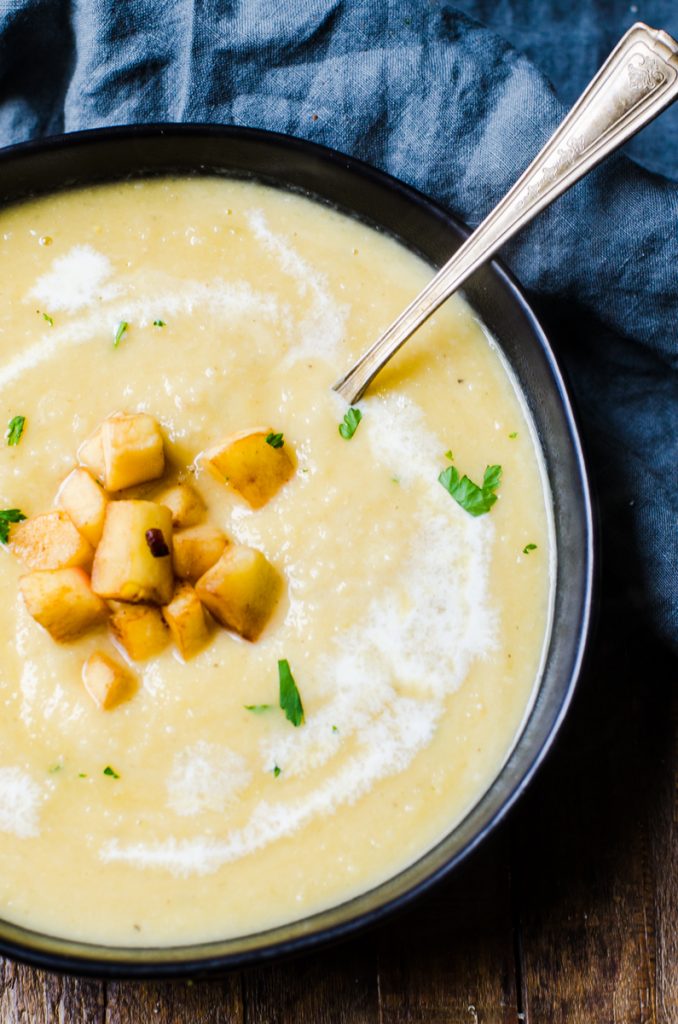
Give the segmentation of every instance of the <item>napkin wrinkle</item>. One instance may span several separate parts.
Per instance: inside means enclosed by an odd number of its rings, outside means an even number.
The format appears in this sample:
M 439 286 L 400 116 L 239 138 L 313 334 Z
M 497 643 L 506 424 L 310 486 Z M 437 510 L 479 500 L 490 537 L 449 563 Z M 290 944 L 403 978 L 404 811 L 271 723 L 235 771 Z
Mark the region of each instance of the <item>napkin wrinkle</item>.
M 7 144 L 64 130 L 159 121 L 201 121 L 257 127 L 299 136 L 356 156 L 408 182 L 475 227 L 515 181 L 564 116 L 563 93 L 573 102 L 575 76 L 590 76 L 632 16 L 624 9 L 620 31 L 610 27 L 611 0 L 585 4 L 582 0 L 555 0 L 547 11 L 539 0 L 458 0 L 465 12 L 442 0 L 299 0 L 274 4 L 255 0 L 15 0 L 0 7 L 0 139 Z M 599 487 L 610 587 L 640 604 L 658 632 L 678 649 L 678 533 L 674 526 L 678 497 L 678 185 L 672 177 L 678 146 L 668 134 L 651 147 L 650 163 L 672 173 L 659 176 L 618 154 L 546 210 L 502 250 L 502 256 L 527 289 L 570 376 Z M 481 11 L 514 40 L 523 38 L 536 65 L 509 42 L 467 15 Z M 643 157 L 643 138 L 658 138 L 653 127 L 632 142 L 632 151 Z M 670 13 L 673 0 L 651 0 L 652 5 Z M 558 77 L 558 96 L 541 68 Z

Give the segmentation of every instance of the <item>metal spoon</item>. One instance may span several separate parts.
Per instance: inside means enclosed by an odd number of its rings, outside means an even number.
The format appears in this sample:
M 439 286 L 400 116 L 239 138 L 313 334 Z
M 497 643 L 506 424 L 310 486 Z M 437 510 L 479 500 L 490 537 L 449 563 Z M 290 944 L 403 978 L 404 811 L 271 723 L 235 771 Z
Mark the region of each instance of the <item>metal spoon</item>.
M 351 405 L 359 399 L 375 376 L 418 327 L 483 263 L 538 213 L 585 175 L 597 164 L 656 116 L 678 96 L 678 44 L 665 32 L 637 23 L 624 36 L 551 138 L 511 189 L 431 281 L 333 388 Z

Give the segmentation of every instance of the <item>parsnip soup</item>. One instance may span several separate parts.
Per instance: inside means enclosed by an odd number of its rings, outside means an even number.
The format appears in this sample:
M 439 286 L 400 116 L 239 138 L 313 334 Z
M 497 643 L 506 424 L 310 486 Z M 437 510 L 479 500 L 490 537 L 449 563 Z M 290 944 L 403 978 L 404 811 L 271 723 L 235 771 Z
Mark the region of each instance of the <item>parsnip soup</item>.
M 0 311 L 0 403 L 7 429 L 0 451 L 0 639 L 0 917 L 47 933 L 114 945 L 168 945 L 241 935 L 309 915 L 367 890 L 407 866 L 445 835 L 482 796 L 508 756 L 534 696 L 549 625 L 553 552 L 549 504 L 540 458 L 526 410 L 498 349 L 462 297 L 453 298 L 400 353 L 356 409 L 348 409 L 330 386 L 428 280 L 431 270 L 390 238 L 308 199 L 250 183 L 201 178 L 134 182 L 69 192 L 11 207 L 0 213 L 2 304 Z

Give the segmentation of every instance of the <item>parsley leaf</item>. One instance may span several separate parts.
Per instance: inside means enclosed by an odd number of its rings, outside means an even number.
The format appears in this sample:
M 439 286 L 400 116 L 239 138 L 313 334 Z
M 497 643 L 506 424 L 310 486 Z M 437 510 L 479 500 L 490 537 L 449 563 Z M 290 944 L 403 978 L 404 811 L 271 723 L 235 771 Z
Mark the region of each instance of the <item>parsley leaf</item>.
M 354 407 L 350 407 L 344 417 L 343 421 L 338 428 L 340 434 L 344 439 L 348 440 L 352 438 L 362 418 L 362 414 L 360 410 Z
M 121 321 L 117 326 L 114 337 L 113 345 L 114 349 L 118 347 L 123 337 L 126 333 L 129 326 L 127 322 Z
M 48 314 L 46 313 L 42 313 L 42 318 L 48 323 L 50 327 L 54 327 L 54 321 L 52 317 Z M 40 312 L 39 310 L 38 313 Z
M 517 431 L 515 431 L 508 434 L 509 439 L 516 439 L 518 435 Z
M 523 554 L 528 554 L 532 551 L 536 550 L 538 546 L 534 543 L 528 543 L 523 549 Z
M 153 321 L 153 326 L 161 328 L 166 326 L 166 322 L 161 319 L 157 319 Z
M 276 433 L 270 432 L 265 439 L 266 443 L 275 449 L 281 448 L 284 444 L 284 438 L 283 433 Z
M 280 706 L 288 720 L 296 727 L 300 726 L 304 721 L 304 713 L 301 698 L 287 660 L 278 660 L 279 682 L 279 700 Z
M 441 484 L 461 507 L 475 517 L 487 513 L 498 499 L 494 492 L 501 482 L 502 470 L 501 466 L 493 465 L 486 468 L 482 486 L 478 486 L 465 475 L 461 478 L 458 471 L 454 466 L 450 466 L 440 473 L 438 479 Z
M 273 773 L 275 778 L 278 778 L 281 773 L 281 770 L 276 764 L 273 769 Z
M 6 544 L 9 539 L 9 530 L 10 524 L 21 522 L 27 518 L 19 509 L 6 509 L 0 511 L 0 543 Z
M 119 780 L 120 776 L 111 766 L 107 766 L 103 771 L 103 775 L 111 777 Z
M 25 416 L 17 415 L 12 418 L 9 422 L 6 435 L 8 446 L 16 446 L 19 442 L 23 433 L 25 424 Z
M 268 704 L 257 704 L 255 705 L 246 705 L 243 707 L 247 710 L 257 714 L 261 713 L 269 709 L 272 706 Z

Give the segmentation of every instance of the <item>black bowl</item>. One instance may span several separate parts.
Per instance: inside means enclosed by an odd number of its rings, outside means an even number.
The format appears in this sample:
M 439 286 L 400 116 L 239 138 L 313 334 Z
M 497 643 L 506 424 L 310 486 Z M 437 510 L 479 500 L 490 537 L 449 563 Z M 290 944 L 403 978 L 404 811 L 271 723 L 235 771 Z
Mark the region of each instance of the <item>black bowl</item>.
M 105 977 L 157 977 L 199 974 L 259 962 L 341 938 L 405 905 L 457 865 L 503 817 L 523 791 L 552 743 L 571 701 L 589 630 L 593 571 L 593 541 L 590 497 L 581 447 L 567 393 L 548 341 L 518 286 L 504 268 L 494 262 L 475 273 L 465 286 L 466 296 L 499 343 L 523 391 L 539 437 L 552 494 L 557 554 L 553 623 L 542 680 L 533 707 L 509 759 L 487 792 L 447 837 L 400 874 L 356 898 L 314 916 L 261 933 L 228 940 L 170 948 L 117 948 L 70 941 L 0 922 L 0 952 L 44 968 Z M 5 204 L 30 196 L 102 181 L 163 174 L 213 174 L 252 179 L 309 195 L 390 234 L 436 268 L 446 261 L 468 232 L 442 208 L 408 186 L 356 160 L 299 139 L 250 129 L 210 126 L 166 125 L 108 129 L 79 133 L 11 147 L 0 152 L 1 201 Z

